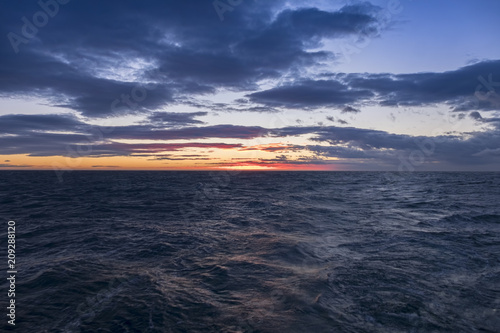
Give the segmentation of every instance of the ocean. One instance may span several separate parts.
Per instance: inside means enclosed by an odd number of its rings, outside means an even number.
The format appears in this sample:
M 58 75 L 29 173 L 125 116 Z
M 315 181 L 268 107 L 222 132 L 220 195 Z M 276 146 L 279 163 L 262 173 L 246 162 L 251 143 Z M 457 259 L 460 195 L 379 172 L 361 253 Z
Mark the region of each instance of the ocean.
M 51 171 L 1 171 L 0 176 L 0 241 L 4 255 L 0 298 L 4 331 L 29 332 L 348 332 L 500 332 L 500 173 L 460 173 L 310 172 L 165 172 L 73 171 L 59 175 Z M 9 288 L 7 261 L 8 221 L 15 221 L 15 326 L 8 324 Z

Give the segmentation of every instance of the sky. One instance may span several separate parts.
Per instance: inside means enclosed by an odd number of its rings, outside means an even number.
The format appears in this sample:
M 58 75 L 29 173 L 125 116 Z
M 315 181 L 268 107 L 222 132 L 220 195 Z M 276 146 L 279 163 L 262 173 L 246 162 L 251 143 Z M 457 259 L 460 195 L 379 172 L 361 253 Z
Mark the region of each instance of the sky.
M 288 170 L 375 171 L 500 171 L 500 45 L 498 41 L 500 0 L 391 0 L 349 1 L 186 0 L 182 1 L 8 0 L 0 4 L 0 169 L 95 170 Z

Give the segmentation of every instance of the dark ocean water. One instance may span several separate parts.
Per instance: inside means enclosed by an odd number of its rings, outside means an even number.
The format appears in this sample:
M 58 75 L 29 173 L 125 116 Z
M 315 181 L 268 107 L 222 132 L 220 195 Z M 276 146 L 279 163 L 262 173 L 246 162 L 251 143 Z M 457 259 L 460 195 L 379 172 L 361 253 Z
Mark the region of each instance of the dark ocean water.
M 0 175 L 0 242 L 6 267 L 7 221 L 16 220 L 16 261 L 18 272 L 16 279 L 16 332 L 394 332 L 500 332 L 500 173 L 411 173 L 407 174 L 328 172 L 71 172 L 64 174 L 61 184 L 54 172 L 2 171 Z M 7 268 L 1 276 L 2 327 L 7 329 Z

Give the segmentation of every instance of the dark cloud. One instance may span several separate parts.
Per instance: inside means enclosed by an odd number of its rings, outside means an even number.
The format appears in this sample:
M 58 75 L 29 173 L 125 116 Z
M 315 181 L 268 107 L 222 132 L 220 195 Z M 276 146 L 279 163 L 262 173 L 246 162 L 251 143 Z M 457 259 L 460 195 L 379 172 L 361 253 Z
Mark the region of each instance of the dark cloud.
M 47 115 L 8 115 L 0 116 L 0 133 L 5 134 L 14 134 L 14 135 L 27 132 L 46 131 L 75 131 L 80 130 L 86 125 L 73 116 L 63 115 L 49 114 Z
M 500 147 L 500 121 L 496 120 L 492 129 L 487 131 L 470 133 L 465 137 L 461 136 L 440 136 L 434 137 L 394 134 L 383 131 L 348 127 L 289 127 L 271 130 L 270 135 L 275 137 L 308 135 L 312 140 L 324 144 L 316 146 L 306 146 L 306 148 L 323 156 L 344 159 L 352 159 L 369 160 L 371 165 L 375 167 L 381 165 L 386 168 L 394 168 L 403 165 L 410 166 L 415 169 L 422 168 L 429 168 L 433 169 L 456 167 L 474 167 L 478 168 L 482 165 L 490 170 L 499 165 L 500 159 L 494 154 Z M 325 142 L 330 146 L 324 146 Z
M 269 152 L 283 152 L 298 151 L 302 150 L 306 147 L 305 146 L 286 144 L 268 144 L 266 145 L 250 146 L 239 149 L 241 151 L 251 151 L 255 150 Z
M 163 106 L 180 101 L 183 97 L 215 93 L 219 87 L 235 90 L 255 89 L 258 81 L 266 78 L 277 77 L 294 68 L 312 65 L 330 55 L 324 52 L 313 52 L 308 49 L 317 46 L 322 38 L 339 38 L 375 30 L 377 8 L 366 4 L 345 7 L 337 12 L 328 12 L 313 8 L 280 11 L 278 7 L 282 2 L 249 1 L 240 5 L 221 23 L 211 1 L 194 0 L 186 1 L 150 1 L 143 3 L 130 0 L 116 1 L 72 1 L 64 5 L 58 5 L 57 13 L 44 24 L 29 31 L 35 14 L 44 10 L 34 1 L 7 2 L 0 16 L 0 34 L 11 37 L 0 40 L 0 96 L 24 95 L 37 96 L 49 100 L 49 104 L 73 109 L 88 117 L 103 117 L 160 110 Z
M 306 8 L 294 10 L 286 10 L 278 14 L 274 20 L 270 20 L 270 3 L 258 2 L 259 10 L 247 7 L 246 17 L 229 28 L 225 25 L 226 30 L 220 30 L 220 22 L 210 22 L 200 30 L 213 29 L 218 32 L 217 36 L 210 35 L 213 40 L 204 39 L 206 33 L 192 29 L 193 36 L 179 36 L 181 46 L 172 48 L 163 48 L 159 53 L 160 66 L 147 74 L 154 78 L 170 78 L 183 81 L 194 81 L 216 86 L 224 86 L 233 89 L 254 89 L 256 80 L 278 76 L 296 66 L 307 66 L 332 55 L 325 52 L 312 52 L 307 50 L 318 46 L 321 38 L 338 38 L 373 30 L 377 22 L 373 15 L 376 7 L 368 7 L 364 5 L 346 7 L 337 12 L 327 12 L 314 8 Z M 197 41 L 192 46 L 189 41 Z M 226 44 L 221 44 L 221 39 Z
M 18 165 L 4 164 L 0 164 L 0 168 L 29 168 L 34 166 L 31 165 Z
M 0 96 L 7 97 L 28 95 L 32 97 L 37 96 L 49 100 L 50 104 L 75 110 L 88 117 L 100 117 L 143 112 L 156 109 L 165 104 L 173 101 L 174 88 L 166 84 L 159 84 L 153 87 L 149 85 L 143 85 L 131 82 L 125 82 L 95 77 L 68 64 L 63 63 L 45 54 L 38 54 L 29 51 L 18 55 L 7 57 L 0 62 Z
M 154 158 L 150 159 L 151 160 L 180 160 L 178 161 L 185 160 L 191 160 L 189 161 L 196 160 L 210 160 L 213 158 L 206 157 L 207 155 L 196 154 L 182 155 L 166 154 L 163 154 L 159 155 L 155 155 Z M 228 149 L 232 149 L 230 148 L 225 148 Z
M 344 105 L 353 103 L 360 104 L 378 104 L 384 106 L 422 106 L 443 103 L 447 104 L 456 111 L 475 110 L 500 110 L 500 100 L 494 90 L 500 83 L 494 82 L 491 73 L 500 73 L 500 60 L 496 61 L 486 61 L 461 68 L 454 71 L 439 73 L 393 74 L 337 74 L 334 79 L 326 80 L 300 80 L 292 84 L 250 94 L 248 97 L 255 102 L 272 106 L 312 108 L 331 106 L 341 108 L 343 112 L 360 112 L 357 108 Z
M 273 88 L 268 90 L 250 94 L 248 97 L 255 102 L 285 107 L 304 108 L 310 108 L 328 106 L 342 107 L 346 104 L 353 103 L 369 99 L 374 97 L 374 93 L 366 89 L 352 89 L 347 85 L 337 81 L 332 81 L 322 80 L 318 81 L 308 80 L 304 80 L 300 82 L 292 85 Z
M 420 167 L 437 168 L 443 165 L 447 167 L 476 166 L 483 164 L 490 164 L 490 167 L 496 163 L 500 162 L 477 155 L 485 150 L 489 151 L 500 148 L 500 133 L 499 129 L 483 132 L 470 133 L 467 138 L 460 136 L 440 136 L 434 137 L 402 135 L 373 130 L 350 128 L 327 128 L 317 131 L 318 135 L 312 139 L 319 142 L 328 142 L 332 147 L 311 148 L 327 156 L 350 158 L 362 158 L 385 163 L 400 165 L 404 163 L 412 165 L 416 169 Z
M 0 132 L 5 135 L 0 136 L 0 154 L 6 155 L 17 154 L 27 154 L 31 156 L 69 156 L 73 157 L 88 156 L 115 156 L 178 150 L 189 147 L 196 148 L 213 148 L 226 149 L 241 148 L 242 144 L 208 143 L 200 143 L 194 142 L 179 144 L 129 144 L 119 143 L 114 140 L 132 139 L 165 140 L 190 140 L 214 138 L 251 139 L 267 134 L 266 130 L 260 127 L 251 127 L 226 125 L 199 127 L 189 127 L 165 129 L 158 129 L 157 124 L 106 127 L 92 126 L 80 121 L 75 117 L 63 115 L 6 115 L 0 117 Z M 193 117 L 205 114 L 201 113 L 189 113 L 184 117 L 174 114 L 163 114 L 165 120 L 191 122 Z
M 153 125 L 118 126 L 106 128 L 88 125 L 71 116 L 61 115 L 8 115 L 0 117 L 1 129 L 5 135 L 0 136 L 0 154 L 27 154 L 31 156 L 59 156 L 80 157 L 133 156 L 158 157 L 168 159 L 204 159 L 204 156 L 166 156 L 161 153 L 179 151 L 186 149 L 221 149 L 256 150 L 281 153 L 307 151 L 313 152 L 320 159 L 333 157 L 343 160 L 370 161 L 370 165 L 392 169 L 400 165 L 412 165 L 418 167 L 458 166 L 479 168 L 488 166 L 493 169 L 500 161 L 500 118 L 489 118 L 490 129 L 482 132 L 469 133 L 465 136 L 443 136 L 431 137 L 394 134 L 383 131 L 348 127 L 322 126 L 299 126 L 269 129 L 259 127 L 226 125 L 161 129 Z M 284 138 L 291 136 L 306 136 L 319 143 L 315 145 L 303 146 L 279 143 L 245 147 L 242 143 L 203 143 L 195 141 L 201 139 L 227 138 L 243 140 L 265 137 Z M 158 143 L 129 143 L 117 142 L 124 139 L 141 139 L 158 140 Z M 183 122 L 201 114 L 191 112 Z M 174 140 L 191 140 L 187 143 L 163 142 Z M 172 115 L 165 114 L 165 121 Z
M 159 140 L 183 140 L 213 138 L 251 139 L 265 135 L 267 131 L 266 129 L 256 126 L 214 125 L 216 126 L 196 127 L 187 127 L 178 129 L 154 130 L 152 131 L 150 126 L 131 126 L 113 127 L 113 130 L 106 137 L 110 139 L 136 139 Z
M 206 101 L 200 102 L 189 100 L 183 101 L 184 104 L 197 108 L 203 109 L 207 109 L 214 112 L 212 114 L 219 112 L 246 112 L 269 113 L 276 113 L 281 111 L 279 109 L 266 106 L 258 106 L 252 103 L 247 99 L 238 99 L 230 103 L 215 103 L 210 101 Z
M 485 61 L 455 70 L 441 73 L 425 73 L 392 75 L 388 74 L 370 75 L 351 74 L 346 76 L 345 81 L 352 87 L 358 89 L 368 89 L 379 95 L 380 104 L 391 106 L 401 105 L 406 106 L 415 106 L 428 105 L 436 103 L 446 103 L 458 110 L 481 109 L 491 110 L 498 107 L 487 101 L 476 97 L 477 93 L 486 92 L 493 88 L 496 83 L 486 81 L 490 74 L 500 72 L 500 61 Z
M 479 122 L 487 123 L 491 123 L 499 127 L 500 122 L 500 118 L 492 117 L 494 118 L 483 118 L 481 114 L 479 112 L 475 111 L 469 114 L 469 117 Z
M 244 1 L 221 19 L 210 0 L 150 0 L 71 1 L 58 7 L 57 12 L 37 28 L 31 25 L 35 14 L 43 10 L 36 0 L 4 2 L 0 15 L 0 70 L 0 97 L 7 98 L 28 96 L 41 99 L 50 106 L 67 108 L 88 119 L 133 114 L 144 114 L 145 121 L 136 125 L 108 127 L 92 126 L 75 115 L 0 115 L 0 154 L 27 154 L 33 156 L 150 156 L 189 148 L 204 149 L 254 149 L 278 153 L 303 149 L 315 153 L 318 159 L 337 157 L 346 163 L 351 160 L 370 161 L 371 165 L 394 165 L 420 152 L 427 164 L 490 165 L 498 163 L 500 120 L 495 116 L 485 117 L 487 111 L 500 110 L 499 86 L 500 60 L 477 62 L 456 70 L 439 73 L 378 74 L 360 73 L 324 73 L 314 78 L 308 72 L 325 59 L 334 59 L 336 55 L 320 50 L 323 39 L 361 38 L 376 37 L 387 24 L 381 21 L 380 8 L 366 2 L 347 6 L 335 11 L 306 8 L 287 9 L 286 1 Z M 189 106 L 200 110 L 238 112 L 276 112 L 286 108 L 313 109 L 323 107 L 335 108 L 342 113 L 357 113 L 364 105 L 399 106 L 425 106 L 445 103 L 461 117 L 467 113 L 485 128 L 484 132 L 467 133 L 463 136 L 416 137 L 358 128 L 328 126 L 290 127 L 271 129 L 254 126 L 219 125 L 206 127 L 200 119 L 208 112 L 177 113 L 164 111 L 166 106 Z M 254 148 L 236 144 L 198 142 L 207 139 L 233 139 L 242 141 L 262 137 L 280 138 L 300 135 L 310 137 L 318 145 L 281 147 L 273 146 Z M 244 91 L 247 96 L 230 104 L 206 102 L 200 99 L 223 90 Z M 279 156 L 259 163 L 294 163 L 288 159 Z M 122 140 L 156 140 L 158 143 L 126 144 Z M 202 156 L 168 156 L 163 159 L 206 159 Z M 347 124 L 344 120 L 328 116 L 329 121 Z M 271 86 L 276 78 L 287 78 L 276 86 Z M 264 91 L 256 91 L 263 81 L 268 83 Z M 307 156 L 295 163 L 311 163 Z M 190 140 L 192 143 L 169 143 L 176 140 Z
M 198 120 L 194 119 L 196 117 L 205 116 L 209 113 L 205 112 L 182 113 L 166 112 L 156 112 L 148 116 L 148 123 L 158 126 L 171 125 L 179 125 L 184 126 L 192 124 L 203 124 L 203 122 Z
M 475 120 L 481 120 L 483 119 L 480 113 L 476 111 L 469 113 L 469 117 Z
M 84 156 L 98 157 L 109 156 L 126 156 L 147 157 L 154 156 L 163 152 L 167 152 L 181 151 L 185 149 L 199 148 L 206 149 L 233 149 L 240 148 L 241 144 L 209 143 L 199 143 L 195 142 L 185 143 L 165 143 L 143 144 L 128 144 L 112 142 L 113 143 L 101 144 L 96 144 L 89 147 L 88 151 L 84 152 Z M 182 157 L 182 159 L 189 159 L 189 157 Z M 161 157 L 170 157 L 163 154 Z M 162 160 L 167 158 L 158 158 Z
M 341 113 L 360 113 L 361 111 L 359 109 L 349 106 L 347 106 L 342 109 Z
M 337 38 L 372 31 L 377 22 L 373 14 L 375 7 L 357 6 L 345 7 L 337 12 L 327 12 L 314 8 L 306 8 L 295 10 L 286 10 L 280 13 L 273 22 L 256 33 L 254 37 L 248 38 L 237 44 L 236 49 L 242 56 L 250 67 L 259 69 L 260 75 L 271 76 L 277 74 L 276 70 L 286 70 L 295 65 L 303 66 L 312 64 L 329 56 L 326 52 L 311 52 L 306 50 L 318 47 L 322 38 Z
M 29 22 L 42 8 L 34 1 L 8 2 L 0 15 L 0 32 L 4 37 L 12 33 L 29 40 L 19 45 L 19 52 L 15 53 L 8 37 L 0 40 L 0 96 L 25 95 L 44 97 L 51 104 L 76 110 L 89 118 L 156 111 L 167 105 L 180 102 L 187 97 L 215 93 L 219 87 L 235 90 L 255 90 L 258 81 L 296 71 L 294 83 L 249 94 L 250 101 L 270 106 L 311 108 L 333 106 L 348 112 L 358 109 L 350 104 L 378 103 L 387 106 L 447 103 L 458 110 L 499 109 L 500 101 L 494 89 L 499 86 L 492 75 L 499 73 L 500 61 L 486 61 L 475 63 L 455 71 L 441 73 L 391 74 L 340 74 L 329 80 L 299 79 L 301 69 L 333 55 L 320 51 L 311 51 L 319 46 L 322 39 L 355 36 L 364 38 L 377 35 L 384 24 L 378 16 L 382 9 L 367 2 L 347 6 L 331 12 L 313 8 L 283 9 L 283 2 L 246 1 L 226 15 L 224 21 L 220 21 L 212 2 L 200 0 L 185 1 L 155 0 L 140 4 L 136 1 L 72 1 L 59 7 L 58 12 L 33 34 L 33 38 L 23 37 L 24 16 Z M 246 110 L 260 112 L 275 111 L 265 106 L 251 105 Z
M 500 158 L 500 148 L 492 149 L 487 148 L 483 150 L 473 155 L 473 156 L 478 157 L 496 157 L 497 159 Z

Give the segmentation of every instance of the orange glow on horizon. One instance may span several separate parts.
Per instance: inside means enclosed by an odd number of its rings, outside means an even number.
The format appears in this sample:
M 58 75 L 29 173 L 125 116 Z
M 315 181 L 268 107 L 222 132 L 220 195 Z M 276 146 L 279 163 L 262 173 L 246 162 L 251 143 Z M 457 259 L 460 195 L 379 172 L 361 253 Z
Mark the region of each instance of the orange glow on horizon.
M 309 164 L 296 162 L 295 164 L 293 160 L 283 161 L 267 161 L 260 159 L 250 159 L 242 161 L 236 161 L 225 160 L 215 157 L 207 161 L 179 160 L 171 161 L 157 160 L 143 157 L 121 156 L 94 158 L 90 157 L 84 158 L 71 158 L 60 156 L 45 156 L 41 157 L 22 155 L 4 155 L 0 157 L 1 165 L 0 170 L 101 170 L 216 170 L 262 170 L 277 171 L 281 170 L 308 171 L 334 171 L 338 168 L 333 164 L 315 164 L 314 161 Z
M 302 164 L 280 163 L 272 163 L 266 164 L 262 162 L 255 162 L 247 161 L 245 162 L 230 163 L 215 168 L 215 169 L 230 170 L 262 170 L 285 171 L 333 171 L 337 170 L 334 165 L 314 164 Z

